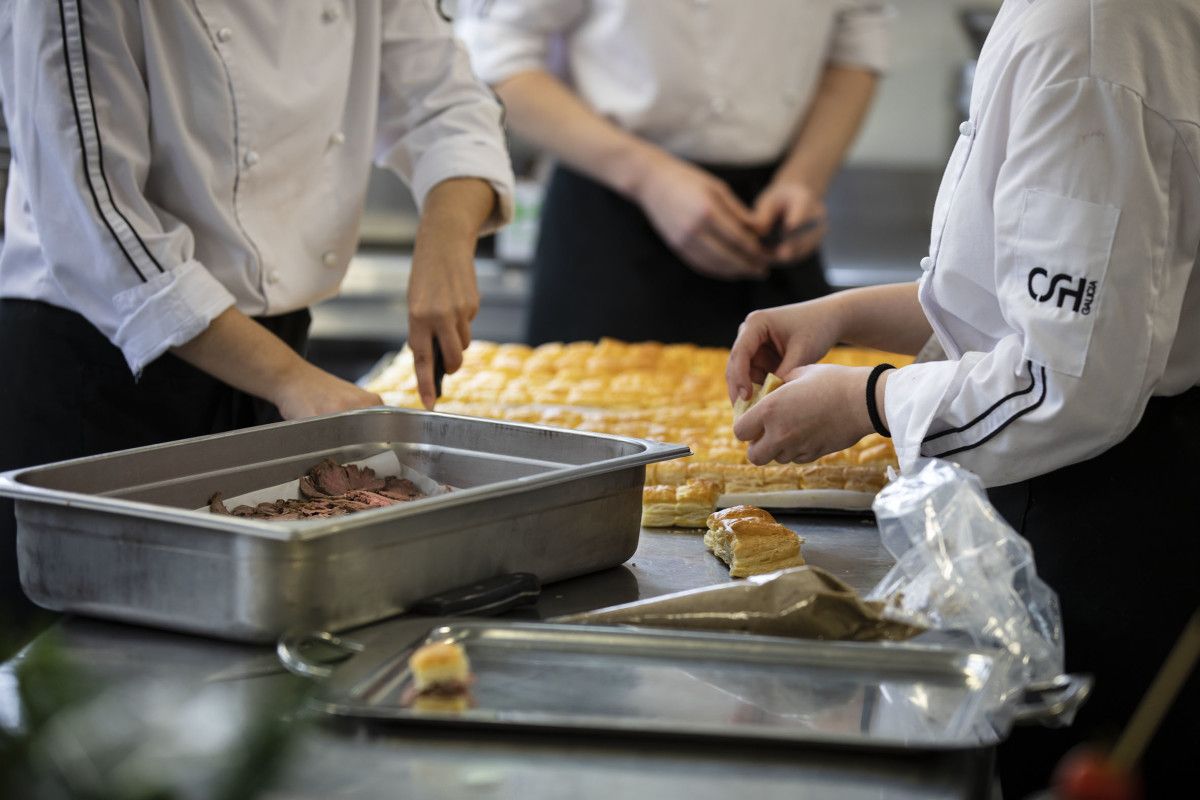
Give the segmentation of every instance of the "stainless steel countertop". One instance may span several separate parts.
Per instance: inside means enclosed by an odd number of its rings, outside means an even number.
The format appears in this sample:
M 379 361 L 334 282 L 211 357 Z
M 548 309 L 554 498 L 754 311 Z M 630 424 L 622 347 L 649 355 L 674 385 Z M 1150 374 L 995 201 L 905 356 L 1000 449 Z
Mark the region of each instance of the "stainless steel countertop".
M 434 797 L 599 798 L 638 797 L 703 799 L 736 797 L 949 798 L 985 796 L 984 788 L 971 784 L 980 775 L 980 754 L 951 754 L 916 757 L 876 756 L 751 744 L 742 746 L 605 738 L 373 729 L 339 724 L 318 727 L 305 733 L 282 786 L 272 799 Z M 197 686 L 224 682 L 252 697 L 271 680 L 275 657 L 269 648 L 246 646 L 80 618 L 62 620 L 56 631 L 71 655 L 102 676 L 152 685 L 156 679 Z M 639 549 L 626 565 L 545 587 L 538 606 L 508 615 L 514 619 L 537 619 L 728 581 L 727 568 L 704 550 L 698 532 L 643 530 Z M 792 516 L 780 518 L 806 538 L 804 553 L 809 562 L 830 571 L 861 592 L 871 588 L 892 565 L 871 519 L 857 516 Z M 403 616 L 354 631 L 351 636 L 369 646 L 399 646 L 423 635 L 432 623 L 426 618 Z M 14 660 L 0 667 L 0 722 L 15 709 Z

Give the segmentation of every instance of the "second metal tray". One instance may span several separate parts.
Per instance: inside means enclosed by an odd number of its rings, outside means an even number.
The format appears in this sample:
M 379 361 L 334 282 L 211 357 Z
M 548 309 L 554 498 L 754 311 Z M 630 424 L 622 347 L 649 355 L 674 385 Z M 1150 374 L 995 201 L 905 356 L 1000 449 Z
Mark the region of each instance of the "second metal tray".
M 457 641 L 465 647 L 475 678 L 472 708 L 458 713 L 418 712 L 405 707 L 403 700 L 412 683 L 406 660 L 417 644 L 388 653 L 364 653 L 337 670 L 317 694 L 317 708 L 330 715 L 410 723 L 658 735 L 749 738 L 878 749 L 935 750 L 988 747 L 1005 738 L 1012 720 L 1036 713 L 1004 707 L 1005 673 L 998 652 L 900 644 L 833 642 L 617 627 L 478 622 L 463 622 L 433 629 L 424 641 Z M 294 640 L 280 644 L 282 658 L 292 671 L 306 672 L 305 661 Z

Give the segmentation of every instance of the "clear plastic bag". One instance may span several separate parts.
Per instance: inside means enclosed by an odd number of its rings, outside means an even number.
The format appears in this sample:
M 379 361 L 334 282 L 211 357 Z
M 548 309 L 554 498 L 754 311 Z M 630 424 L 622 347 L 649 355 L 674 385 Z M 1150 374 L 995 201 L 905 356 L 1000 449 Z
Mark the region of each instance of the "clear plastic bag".
M 1063 644 L 1060 609 L 1056 593 L 1037 576 L 1031 546 L 1004 521 L 990 503 L 978 477 L 954 464 L 930 459 L 912 474 L 894 480 L 878 496 L 873 505 L 884 545 L 898 562 L 868 596 L 914 617 L 944 640 L 967 639 L 976 645 L 998 648 L 1011 655 L 1010 691 L 1014 697 L 1030 685 L 1052 682 L 1063 671 Z

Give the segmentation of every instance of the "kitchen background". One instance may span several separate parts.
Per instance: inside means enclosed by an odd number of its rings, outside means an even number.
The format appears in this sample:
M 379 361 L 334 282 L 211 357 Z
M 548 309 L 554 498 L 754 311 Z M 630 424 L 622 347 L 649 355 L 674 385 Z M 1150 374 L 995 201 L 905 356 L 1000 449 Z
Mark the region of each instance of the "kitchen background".
M 896 12 L 892 68 L 884 79 L 864 129 L 827 198 L 831 227 L 824 247 L 829 283 L 841 287 L 914 279 L 927 246 L 931 212 L 942 168 L 966 111 L 975 58 L 1000 0 L 891 0 Z M 390 173 L 375 171 L 362 230 L 361 244 L 339 296 L 315 308 L 309 356 L 318 364 L 348 378 L 359 378 L 384 354 L 403 345 L 406 333 L 406 287 L 412 241 L 416 228 L 415 208 L 406 185 Z M 535 236 L 541 188 L 536 176 L 545 172 L 541 157 L 519 141 L 511 142 L 519 177 L 517 222 L 497 235 L 481 242 L 477 266 L 483 305 L 473 330 L 476 338 L 500 341 L 520 341 L 528 287 L 526 267 Z M 0 124 L 0 187 L 4 187 L 8 163 L 7 136 Z M 442 3 L 451 12 L 453 2 Z

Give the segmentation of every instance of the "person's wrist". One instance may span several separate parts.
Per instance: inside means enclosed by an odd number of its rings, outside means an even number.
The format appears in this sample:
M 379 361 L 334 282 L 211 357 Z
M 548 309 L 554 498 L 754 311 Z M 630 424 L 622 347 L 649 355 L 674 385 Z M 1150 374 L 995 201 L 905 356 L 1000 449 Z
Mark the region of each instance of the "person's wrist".
M 875 387 L 875 399 L 877 412 L 884 428 L 891 433 L 891 426 L 888 421 L 885 402 L 886 400 L 886 387 L 889 379 L 895 372 L 897 368 L 893 367 L 883 372 L 877 380 Z
M 427 194 L 417 233 L 417 241 L 432 236 L 450 242 L 463 242 L 473 248 L 480 231 L 495 212 L 499 197 L 493 185 L 484 179 L 472 177 L 452 177 L 439 182 Z
M 809 170 L 800 165 L 794 164 L 786 164 L 773 175 L 771 183 L 774 186 L 798 186 L 803 188 L 815 197 L 819 198 L 823 196 L 827 188 L 826 182 L 821 180 Z
M 891 437 L 891 432 L 886 423 L 886 416 L 883 406 L 886 394 L 886 379 L 889 373 L 897 368 L 890 364 L 879 364 L 869 370 L 860 404 L 866 409 L 869 422 L 869 430 L 886 437 Z
M 265 390 L 258 394 L 279 408 L 287 405 L 298 387 L 305 386 L 309 372 L 317 370 L 314 366 L 293 352 L 289 352 L 289 355 L 273 366 L 273 369 L 266 370 L 262 373 L 265 378 Z
M 845 367 L 846 377 L 842 383 L 841 404 L 852 421 L 854 428 L 854 433 L 860 438 L 870 433 L 874 429 L 864 400 L 863 390 L 870 372 L 870 367 Z
M 853 308 L 848 301 L 845 292 L 836 292 L 809 302 L 819 305 L 823 328 L 827 331 L 827 337 L 832 346 L 847 341 L 849 322 Z
M 673 157 L 650 144 L 637 141 L 627 150 L 619 160 L 618 167 L 613 173 L 614 177 L 611 187 L 627 199 L 644 206 L 650 188 L 658 174 L 668 165 Z

